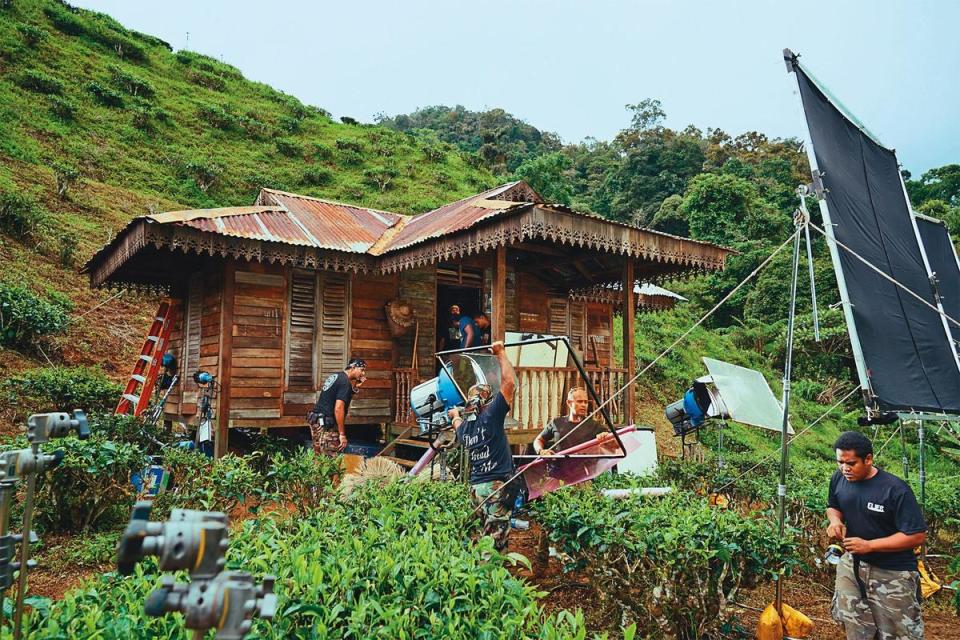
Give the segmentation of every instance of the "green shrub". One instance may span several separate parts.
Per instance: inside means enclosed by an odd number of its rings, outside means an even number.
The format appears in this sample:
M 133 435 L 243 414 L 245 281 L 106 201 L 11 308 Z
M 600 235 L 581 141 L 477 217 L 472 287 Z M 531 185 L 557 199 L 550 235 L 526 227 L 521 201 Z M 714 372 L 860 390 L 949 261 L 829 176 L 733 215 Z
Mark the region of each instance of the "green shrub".
M 362 153 L 348 149 L 338 152 L 337 159 L 340 164 L 350 166 L 356 166 L 364 164 L 365 159 Z
M 362 153 L 363 149 L 362 145 L 359 141 L 340 138 L 337 138 L 335 142 L 336 148 L 341 151 L 352 151 L 358 153 Z
M 547 618 L 538 602 L 538 591 L 510 574 L 505 565 L 512 560 L 496 554 L 488 538 L 477 544 L 465 543 L 470 504 L 465 486 L 459 484 L 418 482 L 362 491 L 349 503 L 330 500 L 306 516 L 279 516 L 245 521 L 231 537 L 227 559 L 228 569 L 244 568 L 258 577 L 267 572 L 277 576 L 278 612 L 273 621 L 255 620 L 251 636 L 266 639 L 295 638 L 325 640 L 344 638 L 448 638 L 453 640 L 509 638 L 555 640 L 586 637 L 583 615 L 569 613 Z M 32 637 L 165 638 L 188 638 L 178 617 L 146 618 L 142 602 L 158 582 L 154 561 L 139 564 L 133 576 L 120 579 L 115 573 L 97 578 L 52 605 L 48 615 L 29 613 L 25 624 Z
M 303 147 L 299 142 L 293 139 L 285 138 L 281 138 L 274 141 L 277 151 L 281 154 L 288 157 L 302 157 L 303 153 Z
M 56 95 L 51 95 L 49 99 L 50 110 L 56 117 L 63 121 L 68 122 L 72 121 L 76 118 L 77 108 L 74 102 Z
M 30 414 L 64 410 L 81 409 L 90 414 L 112 411 L 120 397 L 121 387 L 107 378 L 100 369 L 92 367 L 47 367 L 29 370 L 0 382 L 0 400 L 15 422 L 25 420 Z
M 26 287 L 0 282 L 0 344 L 9 347 L 28 349 L 37 346 L 45 338 L 65 332 L 69 325 L 72 307 L 37 296 Z
M 39 70 L 26 70 L 19 74 L 15 79 L 16 83 L 22 88 L 39 93 L 46 94 L 62 94 L 64 90 L 64 84 L 59 80 Z
M 124 98 L 120 93 L 111 88 L 102 85 L 96 82 L 91 82 L 86 85 L 87 91 L 91 94 L 98 103 L 104 106 L 116 108 L 124 108 Z
M 205 193 L 217 183 L 223 171 L 221 166 L 213 162 L 197 159 L 187 160 L 182 162 L 179 167 L 181 175 L 192 180 L 201 191 Z
M 94 432 L 89 439 L 84 441 L 71 436 L 58 441 L 57 448 L 65 453 L 63 460 L 51 473 L 41 477 L 37 503 L 37 523 L 47 531 L 76 533 L 115 528 L 127 519 L 136 497 L 136 492 L 131 482 L 131 475 L 144 469 L 148 461 L 141 448 L 131 444 L 109 440 L 102 434 Z
M 118 88 L 131 96 L 145 98 L 153 98 L 156 92 L 154 86 L 147 80 L 130 73 L 123 69 L 111 65 L 109 68 L 114 85 Z
M 294 116 L 281 115 L 278 120 L 278 126 L 284 131 L 293 134 L 299 133 L 301 129 L 302 118 Z
M 39 27 L 33 25 L 22 23 L 16 24 L 16 30 L 20 33 L 21 37 L 26 45 L 33 48 L 49 37 L 49 33 L 45 30 Z
M 0 229 L 17 239 L 37 239 L 50 216 L 45 209 L 32 198 L 24 194 L 0 190 Z
M 76 183 L 80 177 L 80 173 L 75 167 L 59 162 L 55 162 L 51 165 L 54 172 L 57 195 L 62 199 L 66 197 L 70 187 Z
M 363 172 L 364 178 L 367 183 L 378 188 L 380 192 L 384 192 L 389 189 L 393 182 L 400 173 L 393 167 L 380 166 L 374 168 L 368 169 Z
M 227 108 L 218 105 L 206 104 L 200 106 L 197 112 L 197 116 L 211 126 L 220 130 L 229 131 L 239 128 L 241 123 L 240 119 Z
M 313 186 L 323 186 L 329 184 L 333 179 L 333 173 L 328 169 L 321 167 L 313 166 L 305 169 L 301 176 L 301 181 L 306 184 Z
M 56 29 L 67 35 L 79 36 L 87 33 L 87 26 L 77 16 L 60 6 L 46 6 L 42 9 L 44 13 Z
M 323 498 L 328 496 L 333 489 L 332 480 L 334 476 L 342 474 L 342 458 L 316 454 L 310 449 L 304 448 L 290 455 L 276 455 L 269 458 L 269 468 L 265 477 L 267 482 L 266 490 L 295 506 L 298 511 L 305 514 L 318 506 Z
M 211 90 L 220 92 L 226 89 L 226 81 L 221 77 L 213 74 L 200 71 L 188 70 L 185 75 L 188 82 Z
M 175 447 L 164 450 L 164 466 L 169 470 L 172 480 L 171 487 L 156 499 L 157 513 L 165 516 L 173 508 L 184 508 L 230 512 L 250 498 L 249 508 L 255 510 L 260 503 L 273 497 L 266 492 L 264 479 L 252 466 L 251 456 L 237 456 L 230 454 L 219 459 L 215 462 L 199 452 Z
M 331 160 L 334 156 L 334 150 L 329 146 L 319 143 L 313 143 L 311 152 L 314 158 L 318 160 Z
M 598 592 L 618 605 L 625 619 L 636 621 L 642 637 L 700 638 L 714 634 L 729 617 L 726 604 L 734 600 L 739 590 L 771 578 L 781 569 L 789 570 L 794 563 L 795 543 L 789 540 L 780 542 L 773 520 L 745 517 L 736 511 L 709 507 L 705 499 L 682 494 L 652 499 L 637 497 L 620 500 L 603 499 L 594 486 L 575 487 L 550 494 L 537 504 L 537 511 L 552 540 L 561 544 L 577 566 L 583 567 Z

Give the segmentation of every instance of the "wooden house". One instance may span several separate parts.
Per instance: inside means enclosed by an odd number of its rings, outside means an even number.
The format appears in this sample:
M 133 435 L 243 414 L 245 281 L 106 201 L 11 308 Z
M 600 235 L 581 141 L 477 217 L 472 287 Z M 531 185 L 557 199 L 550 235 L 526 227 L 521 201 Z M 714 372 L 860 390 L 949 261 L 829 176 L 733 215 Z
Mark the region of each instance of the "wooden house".
M 198 391 L 189 374 L 201 367 L 217 375 L 222 387 L 217 401 L 218 453 L 224 453 L 231 427 L 301 427 L 326 375 L 342 368 L 351 355 L 368 361 L 368 380 L 350 408 L 349 423 L 378 424 L 391 428 L 410 422 L 407 399 L 410 387 L 436 373 L 435 349 L 447 328 L 449 304 L 458 303 L 465 312 L 487 312 L 494 340 L 511 331 L 568 335 L 584 360 L 595 385 L 605 398 L 634 374 L 635 358 L 629 355 L 615 367 L 613 316 L 622 312 L 624 353 L 633 354 L 634 316 L 639 298 L 633 294 L 635 283 L 722 269 L 729 249 L 619 223 L 547 203 L 523 181 L 507 184 L 413 217 L 263 188 L 253 206 L 171 212 L 135 218 L 85 265 L 92 287 L 125 287 L 166 292 L 178 310 L 169 346 L 178 355 L 183 382 L 166 402 L 167 418 L 190 421 L 196 413 Z M 512 442 L 530 442 L 540 427 L 540 416 L 562 413 L 564 391 L 574 378 L 574 371 L 519 369 L 521 395 L 514 402 Z M 395 338 L 385 316 L 385 304 L 401 298 L 416 310 L 416 329 Z M 628 424 L 633 417 L 632 392 L 613 409 L 618 421 Z

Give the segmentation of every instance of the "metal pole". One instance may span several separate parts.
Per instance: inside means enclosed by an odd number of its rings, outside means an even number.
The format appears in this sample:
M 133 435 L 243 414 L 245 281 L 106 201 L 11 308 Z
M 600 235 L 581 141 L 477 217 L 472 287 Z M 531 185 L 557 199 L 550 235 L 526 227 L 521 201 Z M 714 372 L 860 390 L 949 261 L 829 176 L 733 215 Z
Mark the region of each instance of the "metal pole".
M 919 475 L 920 497 L 921 508 L 925 513 L 925 482 L 926 478 L 925 459 L 925 438 L 924 421 L 920 420 L 918 429 L 919 451 Z
M 9 534 L 9 519 L 10 505 L 16 482 L 9 480 L 0 481 L 0 540 L 4 540 Z M 3 609 L 4 602 L 5 586 L 0 589 L 0 629 L 2 629 L 4 612 Z M 11 546 L 11 556 L 8 561 L 12 561 L 12 550 L 13 540 L 4 541 Z M 5 573 L 9 567 L 3 567 L 2 569 Z
M 828 247 L 836 278 L 840 297 L 859 381 L 865 400 L 871 399 L 872 395 L 870 388 L 866 365 L 853 315 L 853 310 L 841 265 L 840 256 L 826 199 L 822 199 L 817 198 L 823 221 L 823 225 Z M 813 147 L 811 136 L 803 107 L 799 81 L 795 70 L 791 64 L 796 64 L 799 68 L 799 63 L 788 64 L 789 72 L 794 74 L 794 87 L 798 96 L 801 118 L 803 125 L 803 140 L 804 146 L 812 172 L 819 174 L 819 169 Z M 788 53 L 792 59 L 793 54 L 788 50 L 784 51 L 785 58 Z
M 21 547 L 20 548 L 20 561 L 18 580 L 18 588 L 14 613 L 14 640 L 19 640 L 22 636 L 22 626 L 23 606 L 27 582 L 28 565 L 30 552 L 32 520 L 32 515 L 37 479 L 37 471 L 28 474 L 24 506 Z M 40 446 L 34 443 L 31 447 L 35 459 L 40 460 Z
M 777 491 L 778 501 L 778 535 L 782 539 L 785 529 L 786 507 L 786 480 L 788 465 L 788 439 L 791 377 L 793 345 L 800 249 L 800 233 L 796 233 L 794 241 L 791 286 L 786 342 L 786 350 L 783 379 L 783 415 L 781 429 L 781 451 L 779 475 L 779 482 Z M 776 581 L 775 606 L 778 613 L 782 612 L 784 574 L 779 574 Z
M 819 320 L 814 268 L 814 263 L 812 251 L 812 244 L 809 224 L 804 224 L 805 238 L 805 244 L 807 256 L 810 285 L 812 310 L 812 318 L 814 334 L 814 341 L 820 342 Z M 809 211 L 806 205 L 806 195 L 801 191 L 799 194 L 800 201 L 805 223 L 810 220 L 810 216 Z
M 899 425 L 901 445 L 901 457 L 904 475 L 904 480 L 907 480 L 909 476 L 909 460 L 905 437 L 905 431 L 902 419 L 899 421 Z

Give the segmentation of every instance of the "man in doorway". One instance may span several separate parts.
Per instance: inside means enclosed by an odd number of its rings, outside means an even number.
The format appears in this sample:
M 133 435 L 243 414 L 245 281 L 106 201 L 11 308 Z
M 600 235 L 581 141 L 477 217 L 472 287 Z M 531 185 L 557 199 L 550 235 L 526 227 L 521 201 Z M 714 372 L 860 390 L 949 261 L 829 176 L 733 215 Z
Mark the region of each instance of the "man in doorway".
M 475 506 L 484 503 L 481 513 L 483 524 L 483 534 L 492 536 L 497 549 L 502 551 L 506 546 L 510 530 L 510 521 L 517 492 L 513 487 L 519 487 L 520 480 L 516 479 L 508 488 L 503 484 L 515 474 L 513 460 L 504 426 L 504 422 L 513 400 L 516 382 L 513 366 L 506 356 L 503 342 L 497 341 L 491 345 L 491 350 L 496 357 L 501 370 L 501 381 L 500 390 L 494 397 L 488 384 L 476 384 L 467 391 L 466 405 L 463 411 L 458 407 L 451 409 L 449 413 L 458 440 L 468 451 L 470 462 L 470 475 L 471 493 Z
M 351 358 L 344 370 L 331 375 L 325 380 L 320 394 L 311 414 L 312 418 L 310 425 L 314 453 L 334 456 L 342 452 L 348 444 L 345 424 L 352 398 L 365 380 L 366 362 L 359 358 Z
M 589 410 L 589 398 L 585 389 L 581 387 L 574 387 L 569 390 L 566 401 L 568 409 L 567 414 L 551 420 L 536 438 L 533 444 L 536 454 L 546 456 L 555 455 L 556 451 L 554 445 L 559 442 L 560 449 L 564 450 L 596 438 L 602 441 L 612 437 L 611 433 L 592 419 L 583 424 Z
M 460 348 L 467 348 L 479 345 L 480 332 L 472 317 L 466 314 L 461 313 L 461 309 L 459 305 L 455 304 L 450 307 L 450 315 L 453 322 L 456 322 L 456 327 L 459 333 L 460 339 Z
M 925 637 L 918 596 L 919 572 L 913 549 L 926 541 L 926 523 L 912 491 L 902 479 L 874 466 L 872 442 L 861 433 L 849 431 L 841 434 L 834 445 L 838 467 L 830 481 L 827 512 L 829 537 L 841 540 L 846 551 L 838 564 L 833 602 L 833 618 L 844 626 L 847 640 L 905 640 Z
M 475 326 L 478 328 L 479 338 L 477 344 L 490 344 L 490 328 L 491 324 L 488 316 L 483 313 L 477 313 L 473 318 Z

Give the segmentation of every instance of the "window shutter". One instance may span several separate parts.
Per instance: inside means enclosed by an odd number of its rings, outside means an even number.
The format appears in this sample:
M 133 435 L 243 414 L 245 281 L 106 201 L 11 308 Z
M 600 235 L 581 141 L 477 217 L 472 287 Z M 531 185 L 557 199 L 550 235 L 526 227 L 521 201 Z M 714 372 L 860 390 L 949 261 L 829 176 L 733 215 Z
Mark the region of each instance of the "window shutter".
M 566 298 L 553 297 L 548 300 L 548 316 L 549 320 L 547 332 L 551 335 L 561 336 L 565 335 L 570 336 L 568 323 L 567 302 Z
M 348 312 L 350 305 L 350 275 L 332 272 L 324 272 L 319 275 L 321 304 L 319 341 L 320 361 L 320 373 L 319 380 L 323 380 L 329 375 L 343 369 L 349 357 L 349 317 Z
M 314 389 L 314 365 L 315 329 L 317 316 L 316 309 L 316 272 L 294 270 L 291 275 L 289 324 L 287 362 L 287 387 Z
M 193 374 L 199 369 L 203 296 L 201 274 L 193 274 L 188 281 L 187 312 L 185 320 L 184 363 L 181 373 L 185 389 L 194 390 L 198 388 L 193 379 Z

